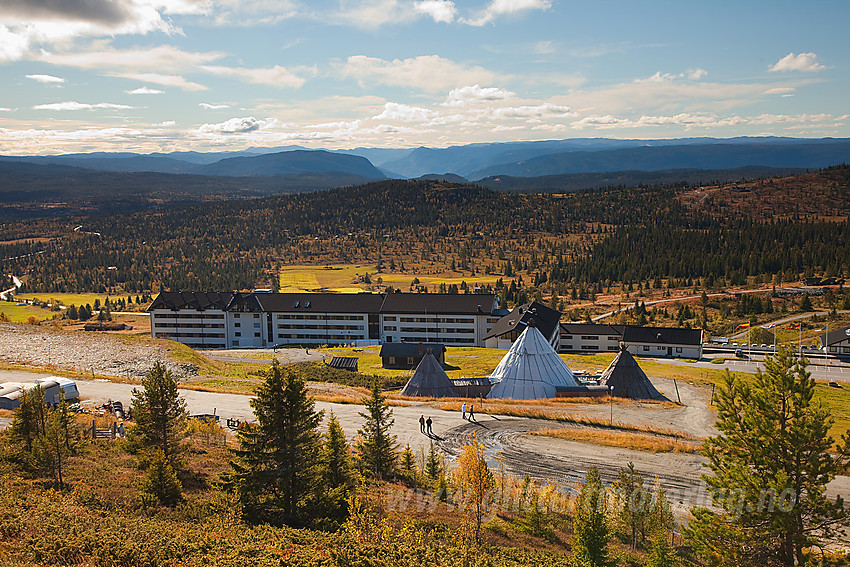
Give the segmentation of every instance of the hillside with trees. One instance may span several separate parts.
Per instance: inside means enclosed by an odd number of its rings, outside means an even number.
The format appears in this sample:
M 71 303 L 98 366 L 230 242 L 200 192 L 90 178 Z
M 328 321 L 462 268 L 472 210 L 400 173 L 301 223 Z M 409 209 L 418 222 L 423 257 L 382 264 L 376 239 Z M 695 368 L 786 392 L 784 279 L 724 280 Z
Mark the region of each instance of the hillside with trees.
M 419 270 L 445 269 L 461 275 L 499 275 L 493 290 L 512 303 L 531 297 L 587 297 L 618 284 L 630 287 L 680 287 L 733 285 L 753 279 L 763 282 L 791 282 L 810 275 L 846 275 L 850 261 L 848 167 L 840 166 L 812 174 L 753 182 L 749 188 L 738 184 L 695 188 L 654 187 L 618 188 L 563 195 L 505 194 L 478 187 L 434 181 L 391 180 L 324 192 L 245 201 L 216 202 L 162 211 L 23 221 L 2 226 L 7 240 L 0 245 L 1 272 L 26 275 L 26 289 L 37 292 L 90 290 L 133 293 L 171 289 L 244 289 L 276 286 L 280 266 L 303 263 L 321 265 L 352 262 L 411 274 L 411 281 Z

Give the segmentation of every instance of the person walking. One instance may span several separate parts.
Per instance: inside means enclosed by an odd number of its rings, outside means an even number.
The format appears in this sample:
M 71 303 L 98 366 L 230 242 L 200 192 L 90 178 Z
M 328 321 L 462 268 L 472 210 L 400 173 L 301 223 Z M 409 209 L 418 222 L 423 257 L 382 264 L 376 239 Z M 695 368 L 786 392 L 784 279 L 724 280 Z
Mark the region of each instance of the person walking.
M 474 414 L 474 407 L 471 403 L 470 405 L 468 414 L 469 418 L 469 421 L 475 421 Z
M 429 416 L 426 421 L 426 433 L 429 435 L 433 434 L 432 433 L 432 418 Z
M 462 418 L 465 419 L 466 419 L 466 405 L 464 402 L 462 405 Z
M 421 415 L 419 419 L 420 425 L 420 430 L 421 434 L 426 432 L 425 428 L 426 424 L 425 420 L 424 415 Z

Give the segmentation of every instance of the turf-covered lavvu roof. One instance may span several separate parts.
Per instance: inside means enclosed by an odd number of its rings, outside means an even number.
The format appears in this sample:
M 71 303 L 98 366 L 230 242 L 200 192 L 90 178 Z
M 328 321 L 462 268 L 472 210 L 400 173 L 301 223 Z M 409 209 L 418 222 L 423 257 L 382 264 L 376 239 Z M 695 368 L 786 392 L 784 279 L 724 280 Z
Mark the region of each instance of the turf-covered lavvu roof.
M 450 380 L 433 353 L 429 351 L 425 355 L 417 367 L 413 375 L 402 390 L 400 395 L 414 397 L 455 397 L 456 393 Z
M 600 382 L 609 388 L 613 386 L 612 396 L 616 397 L 636 399 L 647 399 L 654 400 L 664 398 L 655 388 L 630 352 L 623 347 L 618 354 L 601 376 Z

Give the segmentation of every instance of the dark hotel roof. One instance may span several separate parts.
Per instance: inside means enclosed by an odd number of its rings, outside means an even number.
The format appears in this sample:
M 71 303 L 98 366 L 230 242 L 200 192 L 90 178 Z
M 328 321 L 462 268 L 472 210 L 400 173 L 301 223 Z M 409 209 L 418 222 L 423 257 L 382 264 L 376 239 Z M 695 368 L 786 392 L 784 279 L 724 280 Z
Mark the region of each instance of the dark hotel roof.
M 148 309 L 228 309 L 238 304 L 242 306 L 239 310 L 260 311 L 276 313 L 316 312 L 325 313 L 472 314 L 491 314 L 496 303 L 496 296 L 491 294 L 434 294 L 400 293 L 384 294 L 362 293 L 351 294 L 337 293 L 307 293 L 228 292 L 223 293 L 186 292 L 161 292 Z
M 485 335 L 484 339 L 501 336 L 512 331 L 522 332 L 532 319 L 539 330 L 548 339 L 559 324 L 561 313 L 537 302 L 533 301 L 517 307 L 508 314 L 497 321 L 491 331 Z
M 148 310 L 159 309 L 189 309 L 193 308 L 199 310 L 216 309 L 225 310 L 234 296 L 234 292 L 172 292 L 162 291 L 154 300 Z
M 701 345 L 702 339 L 702 330 L 696 329 L 626 326 L 623 333 L 623 341 L 629 343 L 646 343 L 669 344 Z

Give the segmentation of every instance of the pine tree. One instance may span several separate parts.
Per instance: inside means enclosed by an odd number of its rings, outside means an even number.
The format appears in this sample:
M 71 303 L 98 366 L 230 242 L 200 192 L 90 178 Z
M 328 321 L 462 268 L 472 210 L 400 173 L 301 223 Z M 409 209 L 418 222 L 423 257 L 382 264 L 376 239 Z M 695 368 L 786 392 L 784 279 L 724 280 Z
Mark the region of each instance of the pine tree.
M 165 457 L 161 449 L 158 448 L 154 450 L 153 456 L 143 477 L 140 490 L 144 504 L 157 503 L 164 506 L 173 507 L 182 499 L 182 485 L 174 470 Z
M 162 362 L 156 362 L 142 381 L 143 390 L 134 388 L 132 394 L 131 409 L 135 424 L 130 431 L 130 437 L 145 449 L 159 449 L 175 470 L 180 468 L 180 456 L 184 449 L 182 441 L 185 436 L 186 408 L 185 402 L 178 392 L 177 382 Z
M 431 481 L 436 481 L 442 469 L 440 461 L 432 441 L 431 440 L 425 466 L 424 473 Z
M 405 479 L 415 487 L 417 483 L 417 469 L 414 455 L 409 443 L 405 447 L 401 455 L 400 472 Z
M 647 567 L 677 567 L 680 563 L 680 559 L 668 541 L 668 534 L 664 532 L 659 532 L 652 538 L 651 551 L 647 558 Z
M 841 500 L 830 502 L 825 495 L 825 487 L 847 463 L 850 451 L 846 434 L 838 446 L 837 457 L 832 454 L 833 438 L 828 434 L 834 420 L 820 403 L 814 404 L 815 383 L 806 369 L 806 361 L 795 358 L 792 351 L 782 348 L 776 356 L 764 359 L 765 371 L 757 370 L 754 384 L 750 384 L 727 373 L 724 384 L 718 391 L 718 436 L 708 439 L 704 451 L 712 474 L 704 476 L 716 510 L 693 508 L 694 518 L 685 529 L 686 536 L 699 554 L 718 565 L 738 565 L 789 566 L 805 564 L 805 550 L 832 534 L 835 527 L 848 524 L 848 515 Z
M 645 544 L 648 528 L 651 499 L 651 495 L 643 486 L 643 479 L 635 469 L 634 464 L 630 462 L 627 468 L 621 469 L 617 480 L 612 486 L 612 490 L 616 508 L 615 514 L 616 521 L 621 533 L 634 549 Z
M 303 379 L 291 368 L 283 368 L 275 361 L 267 372 L 265 381 L 257 389 L 256 397 L 250 401 L 258 424 L 239 431 L 240 448 L 235 451 L 235 458 L 231 461 L 232 471 L 226 479 L 226 487 L 235 493 L 247 520 L 251 522 L 267 522 L 277 525 L 284 524 L 296 526 L 309 524 L 317 510 L 317 491 L 320 487 L 320 470 L 317 465 L 320 455 L 320 436 L 318 429 L 323 413 L 315 411 L 314 400 L 309 396 Z
M 611 535 L 605 514 L 605 492 L 597 467 L 593 466 L 589 469 L 579 495 L 573 519 L 574 536 L 573 549 L 573 558 L 577 566 L 586 567 L 612 567 L 614 563 L 609 556 L 609 551 L 608 547 Z
M 358 432 L 362 438 L 358 444 L 358 450 L 365 469 L 379 479 L 389 477 L 395 472 L 397 457 L 397 437 L 388 433 L 394 422 L 392 411 L 381 392 L 379 383 L 376 379 L 372 384 L 369 397 L 365 403 L 365 412 L 360 412 L 360 416 L 365 419 L 364 425 Z
M 353 469 L 344 432 L 335 414 L 331 412 L 328 421 L 327 431 L 321 453 L 322 459 L 322 473 L 324 482 L 331 488 L 335 488 L 343 486 L 348 487 L 352 486 L 354 481 Z

